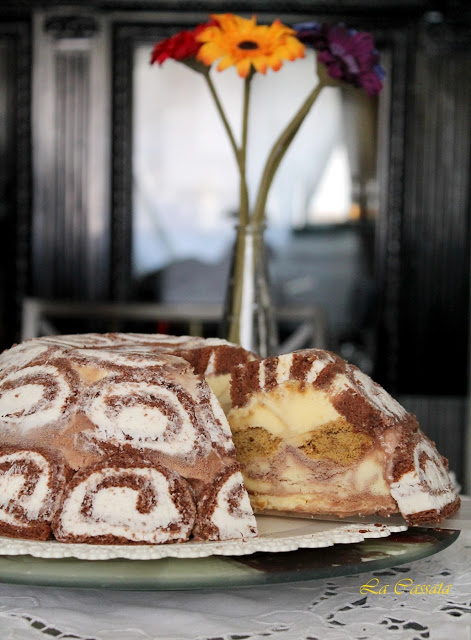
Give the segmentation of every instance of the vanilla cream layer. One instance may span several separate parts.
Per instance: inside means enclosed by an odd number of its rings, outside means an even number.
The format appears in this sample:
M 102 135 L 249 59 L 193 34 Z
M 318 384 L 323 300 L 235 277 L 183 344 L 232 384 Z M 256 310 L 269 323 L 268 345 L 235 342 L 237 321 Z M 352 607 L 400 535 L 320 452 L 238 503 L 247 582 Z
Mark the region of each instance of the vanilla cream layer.
M 231 374 L 217 374 L 219 375 L 205 373 L 205 377 L 206 381 L 217 398 L 226 416 L 232 406 L 230 391 Z
M 228 420 L 233 432 L 254 427 L 261 427 L 265 429 L 271 434 L 293 444 L 301 443 L 309 432 L 329 422 L 343 418 L 332 405 L 328 394 L 309 385 L 302 387 L 300 381 L 287 381 L 282 385 L 271 390 L 253 394 L 248 404 L 241 407 L 233 408 L 228 415 Z

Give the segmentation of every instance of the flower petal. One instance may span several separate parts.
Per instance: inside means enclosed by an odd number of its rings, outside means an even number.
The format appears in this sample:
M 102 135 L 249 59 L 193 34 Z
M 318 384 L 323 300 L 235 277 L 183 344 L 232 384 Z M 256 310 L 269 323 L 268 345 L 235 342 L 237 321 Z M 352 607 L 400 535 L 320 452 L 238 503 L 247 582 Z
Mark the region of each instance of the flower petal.
M 382 83 L 385 73 L 379 62 L 379 55 L 374 46 L 373 36 L 369 33 L 348 29 L 342 24 L 333 26 L 311 22 L 298 23 L 294 28 L 300 41 L 306 45 L 317 50 L 317 60 L 327 67 L 328 75 L 332 78 L 346 82 L 358 87 L 363 87 L 369 95 L 375 95 L 381 91 Z
M 156 62 L 161 64 L 166 60 L 170 58 L 179 61 L 196 56 L 201 46 L 197 38 L 200 32 L 210 28 L 214 21 L 198 25 L 193 31 L 184 30 L 167 39 L 161 41 L 155 44 L 151 54 L 151 64 Z
M 212 16 L 216 24 L 201 31 L 196 38 L 202 45 L 198 52 L 197 57 L 206 64 L 210 65 L 220 59 L 224 59 L 223 63 L 218 65 L 218 70 L 224 70 L 231 66 L 235 66 L 242 77 L 246 77 L 252 67 L 260 73 L 266 73 L 268 67 L 276 71 L 280 69 L 285 59 L 291 61 L 305 56 L 305 47 L 295 36 L 295 31 L 276 19 L 271 25 L 257 25 L 255 15 L 250 20 L 230 13 L 216 14 Z

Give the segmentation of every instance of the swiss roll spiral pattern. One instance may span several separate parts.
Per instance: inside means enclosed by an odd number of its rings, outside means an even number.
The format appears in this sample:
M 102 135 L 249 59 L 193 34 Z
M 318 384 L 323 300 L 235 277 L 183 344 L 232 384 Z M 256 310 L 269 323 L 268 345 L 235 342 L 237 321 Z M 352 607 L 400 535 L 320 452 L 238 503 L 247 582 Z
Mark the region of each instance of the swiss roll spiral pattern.
M 199 441 L 194 403 L 188 393 L 181 389 L 172 389 L 156 381 L 150 382 L 142 381 L 125 381 L 118 377 L 99 382 L 90 389 L 90 398 L 84 405 L 84 411 L 94 426 L 93 430 L 87 435 L 92 439 L 117 446 L 127 445 L 136 448 L 158 451 L 173 456 L 194 456 L 201 453 L 201 442 Z
M 131 462 L 117 460 L 98 464 L 87 470 L 77 473 L 67 488 L 62 507 L 53 524 L 53 528 L 56 539 L 67 542 L 120 543 L 130 542 L 155 544 L 187 541 L 190 535 L 195 521 L 195 508 L 192 492 L 187 482 L 179 475 L 167 469 L 141 461 Z
M 38 341 L 29 341 L 14 346 L 10 349 L 0 354 L 0 371 L 4 373 L 20 369 L 31 364 L 36 360 L 41 358 L 44 354 L 50 350 L 50 346 Z
M 3 446 L 4 459 L 0 461 L 0 534 L 46 539 L 53 532 L 57 539 L 69 542 L 165 543 L 186 541 L 193 534 L 197 507 L 207 487 L 227 469 L 238 465 L 226 417 L 202 374 L 196 374 L 190 362 L 167 351 L 184 346 L 197 350 L 199 344 L 208 349 L 205 340 L 134 334 L 85 334 L 34 339 L 5 352 L 0 357 L 0 452 Z M 220 534 L 216 522 L 205 521 L 199 516 L 198 534 L 201 539 L 223 539 L 255 534 L 250 527 L 241 525 L 240 518 L 223 519 Z M 233 488 L 248 498 L 239 473 Z M 252 523 L 253 514 L 247 512 L 246 516 Z
M 198 504 L 197 522 L 196 527 L 197 535 L 201 532 L 205 532 L 205 538 L 210 540 L 227 539 L 235 537 L 250 537 L 256 534 L 257 527 L 248 496 L 244 487 L 242 476 L 238 468 L 235 466 L 222 472 L 211 485 L 207 486 Z
M 60 422 L 66 418 L 75 400 L 76 392 L 76 380 L 73 373 L 52 364 L 39 364 L 23 368 L 8 374 L 0 379 L 0 422 L 8 428 L 16 427 L 20 432 L 24 432 Z
M 416 438 L 415 447 L 412 441 L 412 468 L 400 475 L 396 481 L 391 484 L 391 494 L 397 502 L 402 513 L 406 516 L 413 525 L 416 513 L 440 511 L 447 505 L 454 502 L 457 498 L 453 483 L 448 472 L 446 463 L 440 455 L 431 441 L 422 434 L 422 438 Z
M 0 533 L 10 535 L 16 532 L 22 537 L 28 538 L 47 539 L 51 532 L 50 523 L 58 506 L 64 482 L 63 468 L 43 452 L 31 450 L 17 450 L 4 446 L 0 451 Z

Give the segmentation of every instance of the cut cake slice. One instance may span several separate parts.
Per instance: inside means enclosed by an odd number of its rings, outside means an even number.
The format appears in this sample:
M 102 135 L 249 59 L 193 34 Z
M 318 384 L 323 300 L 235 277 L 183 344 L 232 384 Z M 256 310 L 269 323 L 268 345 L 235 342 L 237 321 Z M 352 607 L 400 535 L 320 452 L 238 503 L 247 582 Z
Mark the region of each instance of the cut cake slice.
M 357 368 L 331 352 L 319 349 L 307 349 L 240 365 L 233 370 L 231 391 L 233 408 L 227 414 L 245 483 L 255 512 L 277 511 L 344 516 L 375 514 L 385 515 L 400 512 L 410 525 L 441 521 L 459 508 L 460 502 L 447 470 L 448 464 L 420 429 L 415 416 L 408 412 L 380 386 Z

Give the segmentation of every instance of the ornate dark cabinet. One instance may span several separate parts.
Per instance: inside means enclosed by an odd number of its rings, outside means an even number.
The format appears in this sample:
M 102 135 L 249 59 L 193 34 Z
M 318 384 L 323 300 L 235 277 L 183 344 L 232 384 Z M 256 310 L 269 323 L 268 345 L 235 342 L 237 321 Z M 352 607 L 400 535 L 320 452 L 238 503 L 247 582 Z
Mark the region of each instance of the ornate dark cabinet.
M 471 23 L 468 19 L 467 25 L 422 23 L 418 36 L 418 49 L 414 59 L 411 106 L 408 112 L 407 136 L 404 163 L 404 197 L 400 257 L 401 261 L 399 315 L 399 363 L 396 375 L 398 390 L 420 394 L 462 395 L 466 393 L 468 312 L 470 203 L 471 79 Z
M 110 236 L 109 173 L 109 51 L 108 22 L 92 12 L 62 13 L 58 11 L 36 11 L 33 16 L 34 47 L 33 52 L 33 179 L 34 191 L 32 233 L 32 292 L 44 298 L 103 299 L 108 297 Z
M 0 337 L 3 348 L 18 338 L 20 303 L 24 295 L 81 300 L 133 299 L 130 275 L 132 216 L 132 51 L 137 40 L 147 41 L 202 20 L 211 11 L 263 12 L 269 18 L 277 11 L 295 22 L 313 15 L 334 21 L 339 19 L 372 31 L 387 60 L 389 74 L 380 117 L 378 166 L 381 204 L 375 230 L 374 276 L 377 301 L 375 320 L 374 377 L 415 412 L 462 478 L 468 383 L 469 270 L 471 187 L 471 10 L 467 0 L 432 3 L 425 0 L 306 2 L 270 3 L 270 16 L 264 2 L 137 2 L 107 0 L 74 5 L 52 2 L 0 2 L 0 86 L 3 92 L 0 107 L 0 219 L 1 226 Z
M 30 103 L 31 99 L 30 84 L 30 25 L 28 20 L 0 21 L 0 240 L 0 339 L 2 348 L 11 342 L 16 334 L 21 302 L 29 287 L 31 210 L 31 158 Z

